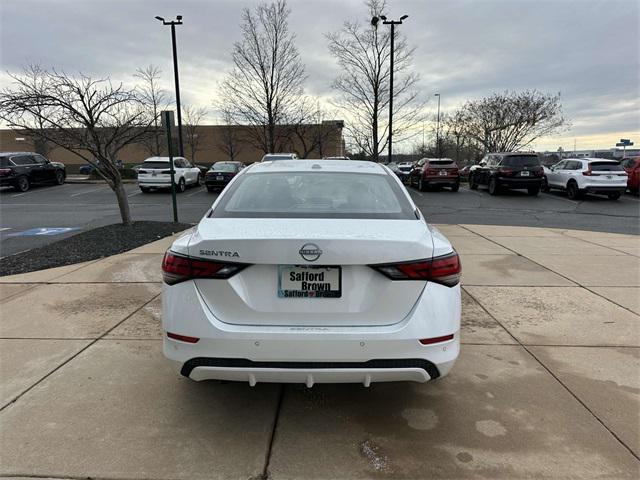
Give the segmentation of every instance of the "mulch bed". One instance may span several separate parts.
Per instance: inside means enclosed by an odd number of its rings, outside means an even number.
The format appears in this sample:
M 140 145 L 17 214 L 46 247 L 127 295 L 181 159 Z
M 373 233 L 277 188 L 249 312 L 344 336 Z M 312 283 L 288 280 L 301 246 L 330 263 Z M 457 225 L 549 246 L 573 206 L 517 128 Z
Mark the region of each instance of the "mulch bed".
M 6 257 L 0 259 L 0 276 L 17 274 L 78 263 L 101 258 L 124 252 L 189 228 L 192 224 L 149 221 L 138 221 L 127 227 L 121 224 L 113 224 L 88 230 L 50 244 Z

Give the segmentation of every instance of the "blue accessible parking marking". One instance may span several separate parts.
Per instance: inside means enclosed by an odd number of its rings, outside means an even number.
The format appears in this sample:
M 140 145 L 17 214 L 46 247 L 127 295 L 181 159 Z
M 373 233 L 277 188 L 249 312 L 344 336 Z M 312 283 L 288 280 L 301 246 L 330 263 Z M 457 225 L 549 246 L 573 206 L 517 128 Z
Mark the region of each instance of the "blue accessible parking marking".
M 45 236 L 58 235 L 66 233 L 71 231 L 80 230 L 80 227 L 42 227 L 40 228 L 35 228 L 6 235 L 9 236 Z

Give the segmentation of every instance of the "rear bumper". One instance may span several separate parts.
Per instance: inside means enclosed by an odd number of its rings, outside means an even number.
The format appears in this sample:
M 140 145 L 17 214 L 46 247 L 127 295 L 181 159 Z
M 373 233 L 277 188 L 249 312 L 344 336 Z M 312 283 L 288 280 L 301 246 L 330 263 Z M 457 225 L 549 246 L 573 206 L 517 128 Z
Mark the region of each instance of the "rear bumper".
M 138 180 L 138 185 L 143 187 L 156 188 L 171 188 L 171 181 L 169 180 L 166 181 L 164 180 L 139 179 Z
M 220 181 L 214 180 L 205 179 L 205 186 L 210 187 L 217 187 L 215 188 L 221 187 L 225 187 L 231 181 L 229 180 L 224 180 Z
M 0 181 L 0 186 L 12 186 L 15 184 L 16 178 L 17 177 L 10 177 L 6 178 L 1 178 Z
M 455 185 L 460 183 L 460 177 L 436 176 L 430 176 L 428 177 L 423 177 L 423 182 L 427 185 L 435 185 L 448 186 Z
M 163 331 L 200 338 L 197 343 L 188 343 L 164 337 L 163 348 L 165 356 L 174 362 L 181 373 L 194 380 L 214 379 L 244 381 L 253 384 L 263 382 L 302 383 L 310 386 L 316 383 L 368 383 L 390 381 L 411 381 L 422 382 L 448 374 L 458 356 L 460 345 L 460 286 L 450 288 L 430 283 L 416 306 L 404 320 L 395 325 L 366 327 L 278 326 L 231 325 L 214 318 L 202 303 L 192 281 L 172 286 L 164 285 L 163 306 Z M 440 337 L 452 333 L 454 339 L 429 345 L 420 344 L 419 339 Z M 436 298 L 443 293 L 451 296 L 448 302 L 437 302 Z M 173 305 L 173 298 L 179 299 L 180 307 Z
M 588 193 L 597 194 L 620 193 L 624 193 L 626 190 L 626 185 L 622 186 L 607 186 L 587 185 L 582 189 Z
M 525 178 L 512 178 L 498 177 L 497 180 L 499 186 L 514 189 L 525 189 L 539 187 L 541 187 L 542 177 Z

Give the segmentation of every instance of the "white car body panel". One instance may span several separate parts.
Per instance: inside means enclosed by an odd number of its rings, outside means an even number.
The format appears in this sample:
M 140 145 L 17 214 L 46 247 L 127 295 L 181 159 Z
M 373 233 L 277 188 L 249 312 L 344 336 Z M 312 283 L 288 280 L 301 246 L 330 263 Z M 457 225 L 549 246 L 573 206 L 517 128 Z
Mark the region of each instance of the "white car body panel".
M 424 280 L 392 280 L 368 265 L 412 261 L 450 254 L 453 250 L 445 236 L 422 219 L 222 218 L 205 216 L 194 230 L 174 242 L 170 251 L 194 258 L 251 264 L 228 279 L 198 278 L 163 286 L 163 331 L 198 338 L 197 344 L 164 337 L 164 353 L 186 375 L 195 380 L 218 379 L 245 381 L 252 385 L 262 382 L 294 382 L 309 385 L 327 382 L 360 382 L 366 385 L 378 381 L 410 380 L 422 382 L 449 372 L 459 353 L 461 295 L 459 284 L 451 287 Z M 277 295 L 279 265 L 315 265 L 340 266 L 342 270 L 342 296 L 338 298 L 282 298 Z M 389 169 L 369 162 L 322 160 L 322 168 L 335 172 L 365 172 L 391 176 L 414 209 L 414 204 L 399 180 Z M 232 183 L 252 172 L 277 171 L 300 171 L 310 168 L 316 161 L 298 160 L 252 165 L 236 176 L 214 204 L 213 209 L 229 191 Z M 305 243 L 315 243 L 323 252 L 313 263 L 303 259 L 299 251 Z M 422 345 L 418 340 L 450 336 L 454 337 L 434 344 Z M 431 364 L 433 368 L 418 368 L 422 363 Z
M 138 173 L 138 185 L 142 187 L 171 188 L 171 177 L 167 170 L 170 170 L 169 157 L 150 157 L 140 165 Z M 184 168 L 174 165 L 174 180 L 176 184 L 183 178 L 187 186 L 198 184 L 198 179 L 201 173 L 197 167 Z M 145 163 L 166 163 L 166 167 L 161 168 L 155 167 L 145 167 Z M 183 157 L 174 157 L 174 162 L 177 160 L 183 160 L 189 162 Z

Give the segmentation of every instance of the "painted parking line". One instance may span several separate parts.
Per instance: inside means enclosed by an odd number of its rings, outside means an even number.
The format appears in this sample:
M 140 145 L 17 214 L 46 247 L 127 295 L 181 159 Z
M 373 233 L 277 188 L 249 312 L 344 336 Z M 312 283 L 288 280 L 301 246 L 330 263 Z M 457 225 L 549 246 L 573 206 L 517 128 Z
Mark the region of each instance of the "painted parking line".
M 142 193 L 139 189 L 138 191 L 136 191 L 126 196 L 128 197 L 128 198 L 138 195 Z
M 194 192 L 187 195 L 185 196 L 190 197 L 203 192 L 207 190 L 206 189 L 201 187 L 199 189 Z
M 70 195 L 70 197 L 74 197 L 85 194 L 91 193 L 105 188 L 104 186 L 102 186 L 89 190 L 87 190 Z
M 64 234 L 72 231 L 76 231 L 82 229 L 79 227 L 40 227 L 38 228 L 34 228 L 27 230 L 14 233 L 6 235 L 11 237 L 26 236 L 48 236 Z

